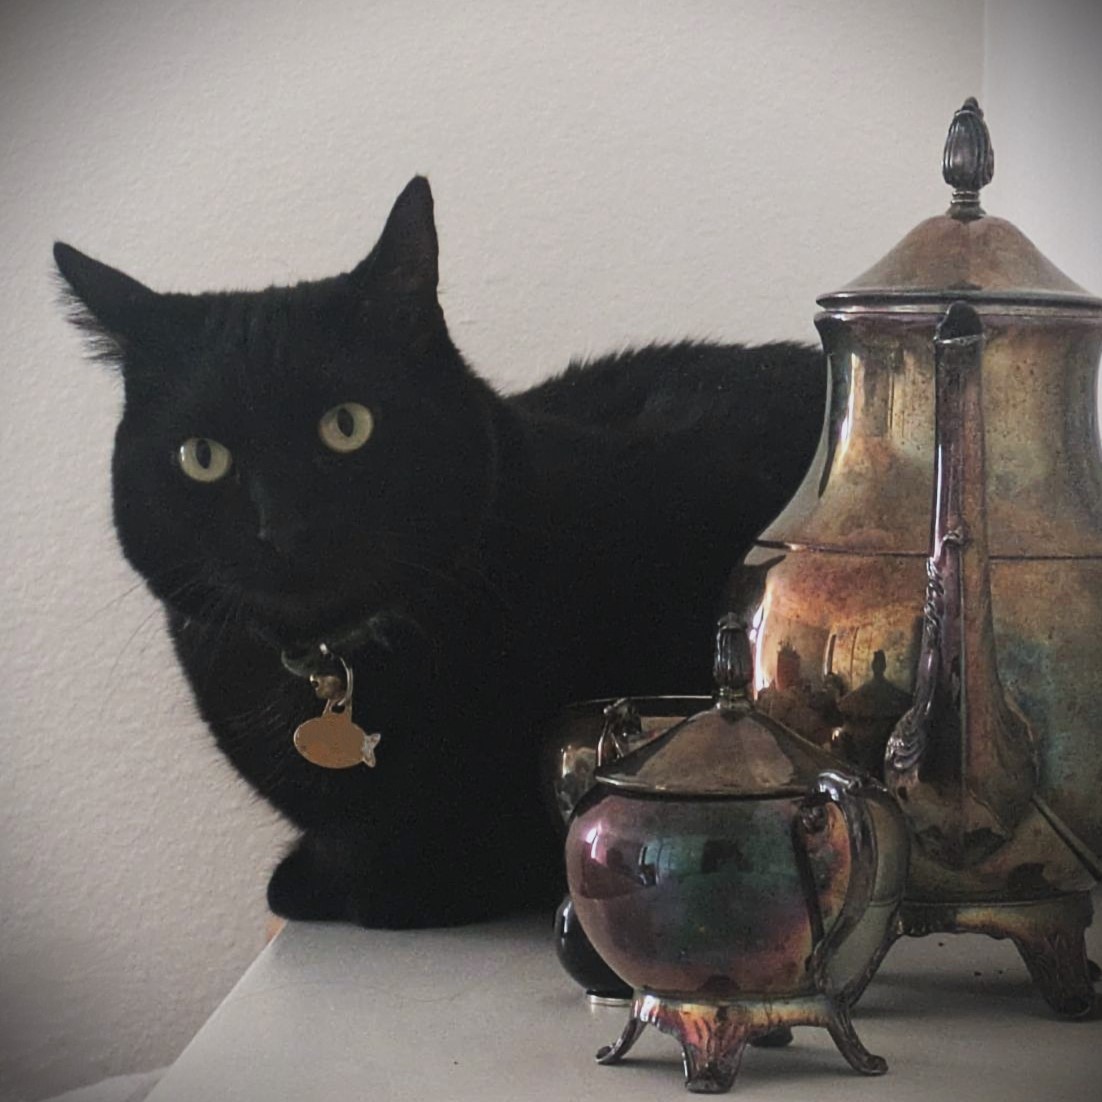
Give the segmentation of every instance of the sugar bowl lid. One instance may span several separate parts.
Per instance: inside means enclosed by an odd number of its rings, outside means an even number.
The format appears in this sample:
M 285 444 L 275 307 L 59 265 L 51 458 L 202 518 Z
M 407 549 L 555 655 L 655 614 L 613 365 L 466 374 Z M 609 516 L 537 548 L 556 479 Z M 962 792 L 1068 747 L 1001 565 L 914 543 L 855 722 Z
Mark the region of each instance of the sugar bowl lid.
M 718 690 L 713 707 L 683 721 L 653 741 L 601 766 L 595 773 L 596 781 L 619 789 L 651 794 L 690 797 L 756 798 L 804 796 L 824 770 L 838 770 L 838 760 L 753 707 L 747 695 L 752 673 L 751 651 L 743 622 L 731 614 L 721 620 L 717 631 L 714 672 Z
M 921 222 L 876 264 L 838 291 L 822 296 L 818 301 L 826 310 L 860 307 L 901 308 L 966 300 L 976 305 L 1061 308 L 1078 312 L 1102 313 L 1102 303 L 1052 264 L 1022 232 L 1005 219 L 988 216 L 980 204 L 980 190 L 994 178 L 994 158 L 989 131 L 977 101 L 970 97 L 955 114 L 944 146 L 942 177 L 955 190 L 947 212 Z

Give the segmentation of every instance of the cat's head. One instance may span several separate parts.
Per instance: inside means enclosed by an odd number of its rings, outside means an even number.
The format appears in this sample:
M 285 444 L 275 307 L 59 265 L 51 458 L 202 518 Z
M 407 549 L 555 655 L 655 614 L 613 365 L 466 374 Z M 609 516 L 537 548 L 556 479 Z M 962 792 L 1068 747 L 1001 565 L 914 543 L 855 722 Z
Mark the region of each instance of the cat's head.
M 376 247 L 353 271 L 330 279 L 250 293 L 161 294 L 61 243 L 54 256 L 81 325 L 98 353 L 121 368 L 126 396 L 113 459 L 114 517 L 123 551 L 159 597 L 186 616 L 214 620 L 239 615 L 278 643 L 306 643 L 379 612 L 401 612 L 413 595 L 433 591 L 477 538 L 494 480 L 490 390 L 467 369 L 448 335 L 437 297 L 437 240 L 428 181 L 415 177 L 398 198 Z

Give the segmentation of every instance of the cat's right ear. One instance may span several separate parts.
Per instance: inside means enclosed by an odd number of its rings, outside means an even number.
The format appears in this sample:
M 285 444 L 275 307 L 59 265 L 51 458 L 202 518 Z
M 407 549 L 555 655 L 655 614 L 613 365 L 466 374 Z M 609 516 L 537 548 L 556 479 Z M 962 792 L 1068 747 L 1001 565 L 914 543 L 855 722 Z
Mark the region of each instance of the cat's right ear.
M 125 274 L 86 255 L 62 242 L 56 242 L 53 251 L 54 260 L 65 283 L 64 292 L 70 306 L 74 323 L 90 334 L 95 352 L 107 359 L 119 359 L 140 335 L 157 312 L 161 296 Z

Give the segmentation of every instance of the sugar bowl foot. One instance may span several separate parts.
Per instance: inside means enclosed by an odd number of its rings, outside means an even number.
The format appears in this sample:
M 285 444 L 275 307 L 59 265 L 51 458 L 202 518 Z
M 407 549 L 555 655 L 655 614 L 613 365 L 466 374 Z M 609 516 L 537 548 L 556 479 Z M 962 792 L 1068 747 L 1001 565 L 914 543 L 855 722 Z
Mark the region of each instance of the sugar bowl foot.
M 695 1093 L 724 1093 L 734 1085 L 746 1044 L 782 1044 L 791 1039 L 791 1026 L 812 1025 L 826 1028 L 843 1056 L 854 1069 L 866 1075 L 882 1075 L 887 1069 L 886 1060 L 865 1050 L 853 1027 L 847 1006 L 822 994 L 743 1002 L 698 1003 L 638 992 L 632 1002 L 629 1020 L 619 1038 L 596 1054 L 601 1064 L 616 1064 L 624 1058 L 648 1024 L 676 1038 L 682 1047 L 686 1089 Z

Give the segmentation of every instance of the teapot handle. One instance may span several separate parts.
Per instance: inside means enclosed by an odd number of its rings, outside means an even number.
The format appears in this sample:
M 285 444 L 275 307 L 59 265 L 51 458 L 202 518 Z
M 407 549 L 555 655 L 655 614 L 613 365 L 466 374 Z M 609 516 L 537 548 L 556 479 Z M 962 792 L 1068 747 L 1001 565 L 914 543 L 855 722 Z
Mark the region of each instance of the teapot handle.
M 878 865 L 878 851 L 874 826 L 867 802 L 866 790 L 873 787 L 861 779 L 842 773 L 828 770 L 821 772 L 800 806 L 800 823 L 806 832 L 816 833 L 825 827 L 825 805 L 832 802 L 839 808 L 845 823 L 849 842 L 850 870 L 845 899 L 838 917 L 828 932 L 823 933 L 821 919 L 816 911 L 813 920 L 813 929 L 817 935 L 808 966 L 819 991 L 828 991 L 830 986 L 828 969 L 838 950 L 856 928 L 872 902 Z M 812 905 L 818 907 L 813 895 Z

